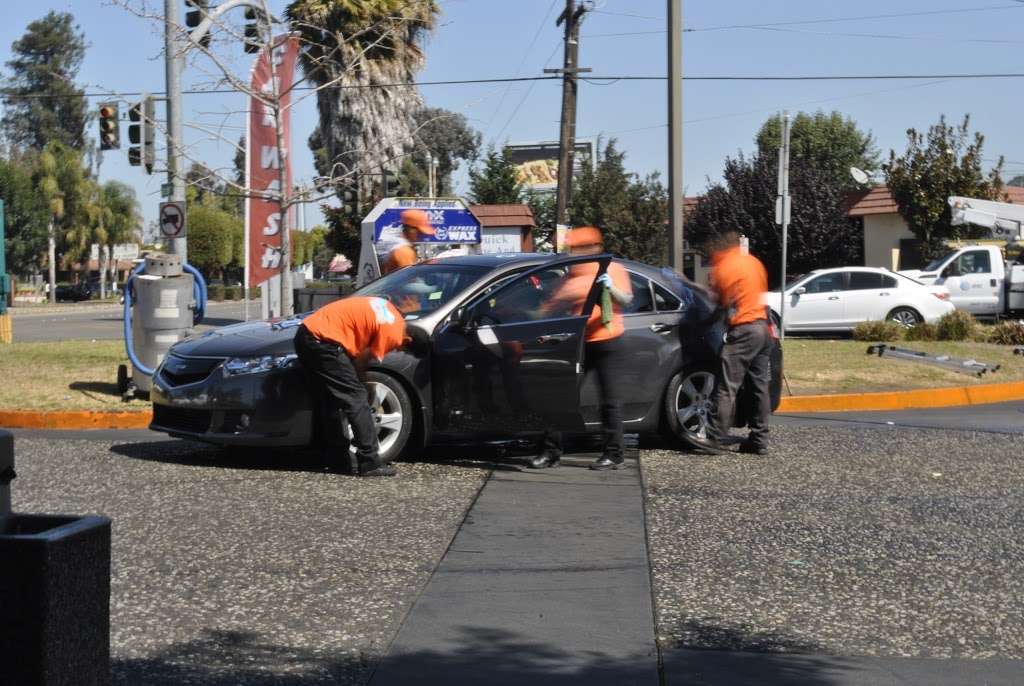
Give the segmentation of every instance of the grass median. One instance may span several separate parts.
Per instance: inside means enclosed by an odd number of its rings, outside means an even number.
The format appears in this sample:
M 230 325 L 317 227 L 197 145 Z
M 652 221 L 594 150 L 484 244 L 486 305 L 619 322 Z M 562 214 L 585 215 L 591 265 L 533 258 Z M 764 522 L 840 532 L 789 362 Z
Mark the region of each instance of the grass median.
M 1024 380 L 1024 356 L 1013 356 L 1012 347 L 980 343 L 928 342 L 903 343 L 899 345 L 936 354 L 946 354 L 1002 365 L 998 372 L 978 378 L 917 363 L 882 358 L 865 354 L 869 344 L 860 341 L 788 338 L 785 343 L 785 372 L 788 385 L 783 394 L 804 395 L 888 391 L 957 386 Z M 116 366 L 127 362 L 122 341 L 62 341 L 41 343 L 17 343 L 0 346 L 0 410 L 53 410 L 144 411 L 150 407 L 146 400 L 122 402 L 116 388 Z

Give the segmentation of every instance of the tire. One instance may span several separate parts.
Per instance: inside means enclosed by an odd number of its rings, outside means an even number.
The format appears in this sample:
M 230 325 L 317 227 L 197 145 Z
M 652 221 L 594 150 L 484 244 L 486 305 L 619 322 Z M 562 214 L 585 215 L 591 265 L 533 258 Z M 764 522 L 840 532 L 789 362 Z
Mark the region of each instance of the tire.
M 908 307 L 897 307 L 888 314 L 886 318 L 888 320 L 894 321 L 904 327 L 909 328 L 923 322 L 923 317 L 915 309 Z
M 405 450 L 412 434 L 415 421 L 412 403 L 408 393 L 398 380 L 387 374 L 372 371 L 367 374 L 367 383 L 376 390 L 376 396 L 374 418 L 378 425 L 378 434 L 380 458 L 384 464 L 399 458 Z M 346 422 L 344 429 L 345 435 L 351 438 L 351 431 Z M 376 408 L 381 408 L 382 412 L 377 412 Z M 354 452 L 354 447 L 349 448 Z
M 715 369 L 710 363 L 688 367 L 674 375 L 666 388 L 663 404 L 665 430 L 669 437 L 680 441 L 684 435 L 700 438 L 707 438 L 712 407 L 711 402 L 715 385 Z

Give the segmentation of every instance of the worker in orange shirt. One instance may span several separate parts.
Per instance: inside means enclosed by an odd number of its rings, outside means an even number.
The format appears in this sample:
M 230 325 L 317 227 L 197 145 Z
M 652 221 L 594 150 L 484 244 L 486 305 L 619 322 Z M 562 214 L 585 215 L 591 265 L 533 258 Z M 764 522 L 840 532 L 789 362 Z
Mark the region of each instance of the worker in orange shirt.
M 772 342 L 763 295 L 767 290 L 767 275 L 764 266 L 757 258 L 741 251 L 739 232 L 729 230 L 719 235 L 713 244 L 711 284 L 719 299 L 719 305 L 729 310 L 728 329 L 720 357 L 720 367 L 717 374 L 709 436 L 706 440 L 692 437 L 688 439 L 699 451 L 715 454 L 728 452 L 722 442 L 729 434 L 733 421 L 738 390 L 746 381 L 755 399 L 755 410 L 750 422 L 750 435 L 740 445 L 739 452 L 763 455 L 767 453 L 768 420 L 770 413 L 770 357 Z
M 605 272 L 596 279 L 610 294 L 611 312 L 602 311 L 600 299 L 593 309 L 585 326 L 584 369 L 597 371 L 600 390 L 600 404 L 604 446 L 602 456 L 589 466 L 592 470 L 620 469 L 624 466 L 621 397 L 621 372 L 625 350 L 621 339 L 624 329 L 621 308 L 632 302 L 632 291 L 628 272 L 620 265 L 612 261 Z M 599 270 L 598 262 L 588 262 L 571 266 L 567 277 L 557 285 L 552 295 L 542 306 L 541 312 L 565 311 L 580 315 Z M 597 255 L 603 252 L 603 236 L 597 228 L 586 226 L 576 228 L 569 232 L 566 243 L 571 255 Z M 549 430 L 544 433 L 539 454 L 528 463 L 531 468 L 539 469 L 558 466 L 562 452 L 561 433 Z
M 382 276 L 402 268 L 417 263 L 417 257 L 413 244 L 419 241 L 421 235 L 434 236 L 436 232 L 431 225 L 425 211 L 418 209 L 405 209 L 400 216 L 400 222 L 402 226 L 402 237 L 398 242 L 389 252 L 382 266 Z
M 371 409 L 372 395 L 366 384 L 366 373 L 371 360 L 381 361 L 387 353 L 404 346 L 419 349 L 429 342 L 426 332 L 414 327 L 407 328 L 401 313 L 385 299 L 374 297 L 349 297 L 329 303 L 305 318 L 299 327 L 294 340 L 295 350 L 312 389 L 318 393 L 319 408 L 327 422 L 328 443 L 333 447 L 338 446 L 338 412 L 342 412 L 351 427 L 360 476 L 394 476 L 396 468 L 380 461 L 376 426 Z

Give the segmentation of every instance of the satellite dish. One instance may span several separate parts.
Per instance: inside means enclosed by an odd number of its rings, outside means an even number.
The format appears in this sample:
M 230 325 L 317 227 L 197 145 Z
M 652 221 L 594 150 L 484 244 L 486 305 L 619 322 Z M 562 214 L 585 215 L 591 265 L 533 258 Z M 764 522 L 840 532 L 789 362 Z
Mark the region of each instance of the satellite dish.
M 866 185 L 870 183 L 870 175 L 866 172 L 856 167 L 851 166 L 849 170 L 851 175 L 856 182 L 863 185 Z

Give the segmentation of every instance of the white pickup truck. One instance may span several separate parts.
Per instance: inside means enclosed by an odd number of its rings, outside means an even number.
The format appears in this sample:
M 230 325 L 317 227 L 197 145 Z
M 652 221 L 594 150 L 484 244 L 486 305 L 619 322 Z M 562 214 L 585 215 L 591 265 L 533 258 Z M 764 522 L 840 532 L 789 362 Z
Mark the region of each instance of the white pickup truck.
M 1006 252 L 1019 256 L 1005 261 L 1000 245 L 970 245 L 953 250 L 931 261 L 924 269 L 898 272 L 926 284 L 946 286 L 950 294 L 949 300 L 958 308 L 980 317 L 1019 316 L 1024 313 L 1024 255 L 1014 241 L 1024 239 L 1021 233 L 1024 220 L 1024 206 L 952 196 L 949 200 L 953 211 L 953 224 L 967 223 L 976 224 L 989 228 L 993 237 L 1011 240 Z

